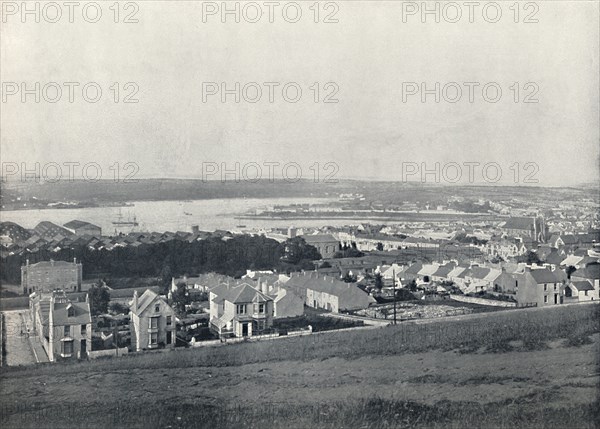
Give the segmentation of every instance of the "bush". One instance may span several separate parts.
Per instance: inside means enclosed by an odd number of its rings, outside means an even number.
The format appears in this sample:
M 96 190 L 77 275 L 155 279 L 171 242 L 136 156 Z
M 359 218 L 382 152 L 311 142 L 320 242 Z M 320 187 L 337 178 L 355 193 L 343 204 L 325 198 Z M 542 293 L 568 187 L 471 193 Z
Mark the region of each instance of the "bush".
M 592 344 L 593 342 L 589 335 L 585 334 L 579 334 L 581 335 L 572 336 L 568 337 L 566 343 L 567 347 L 579 347 L 585 345 Z
M 109 309 L 112 314 L 128 314 L 129 312 L 129 307 L 124 305 L 117 302 L 114 302 L 109 305 Z

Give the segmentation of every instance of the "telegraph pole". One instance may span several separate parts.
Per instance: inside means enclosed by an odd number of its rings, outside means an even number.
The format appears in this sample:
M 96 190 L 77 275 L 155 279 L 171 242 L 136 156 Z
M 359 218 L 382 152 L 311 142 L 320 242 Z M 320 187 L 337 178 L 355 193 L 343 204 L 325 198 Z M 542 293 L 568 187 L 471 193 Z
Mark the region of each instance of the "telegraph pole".
M 114 321 L 113 332 L 113 343 L 115 347 L 115 354 L 118 358 L 118 323 L 115 319 Z
M 393 270 L 393 299 L 394 307 L 393 305 L 394 311 L 394 325 L 396 325 L 396 283 L 395 270 Z

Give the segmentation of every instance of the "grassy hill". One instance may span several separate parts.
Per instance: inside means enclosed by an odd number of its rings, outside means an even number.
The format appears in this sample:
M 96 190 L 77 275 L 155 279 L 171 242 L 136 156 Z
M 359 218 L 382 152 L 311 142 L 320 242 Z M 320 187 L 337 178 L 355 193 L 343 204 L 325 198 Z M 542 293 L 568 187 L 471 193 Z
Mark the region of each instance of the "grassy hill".
M 585 305 L 488 313 L 461 319 L 414 323 L 378 329 L 357 330 L 262 342 L 253 342 L 217 347 L 144 354 L 75 364 L 51 364 L 25 368 L 3 368 L 0 377 L 1 427 L 196 427 L 219 428 L 239 427 L 334 428 L 457 427 L 593 427 L 597 414 L 599 324 L 600 306 Z

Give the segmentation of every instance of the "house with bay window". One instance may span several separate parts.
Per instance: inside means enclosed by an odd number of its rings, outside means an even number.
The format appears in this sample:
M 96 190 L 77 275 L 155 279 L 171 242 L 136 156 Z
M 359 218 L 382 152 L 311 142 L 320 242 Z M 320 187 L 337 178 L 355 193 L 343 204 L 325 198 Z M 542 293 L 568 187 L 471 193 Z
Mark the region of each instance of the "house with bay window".
M 210 290 L 210 329 L 221 338 L 232 337 L 248 337 L 265 333 L 272 328 L 274 312 L 274 302 L 272 297 L 246 283 L 236 285 L 222 284 Z
M 176 332 L 176 327 L 175 312 L 165 299 L 152 290 L 148 289 L 139 297 L 135 290 L 130 310 L 131 350 L 136 351 L 150 350 L 161 348 L 174 348 L 176 340 L 175 336 Z
M 73 301 L 67 297 L 64 291 L 57 290 L 49 293 L 35 292 L 30 295 L 30 312 L 34 330 L 47 355 L 50 362 L 63 360 L 86 359 L 91 348 L 92 340 L 91 312 L 87 294 L 84 302 Z

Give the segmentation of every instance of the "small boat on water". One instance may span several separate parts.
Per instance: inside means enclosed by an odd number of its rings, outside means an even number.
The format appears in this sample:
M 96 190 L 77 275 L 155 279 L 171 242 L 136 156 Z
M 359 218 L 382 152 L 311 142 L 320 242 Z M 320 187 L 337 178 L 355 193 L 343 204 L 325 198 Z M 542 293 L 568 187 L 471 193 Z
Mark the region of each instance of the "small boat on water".
M 238 225 L 235 227 L 240 228 L 246 228 L 246 225 Z
M 192 213 L 186 212 L 184 212 L 185 215 L 190 216 L 192 215 Z
M 138 226 L 139 224 L 137 220 L 135 215 L 134 214 L 133 219 L 129 218 L 129 215 L 127 220 L 124 220 L 120 209 L 119 212 L 117 216 L 117 220 L 113 221 L 112 222 L 113 225 L 122 226 Z

